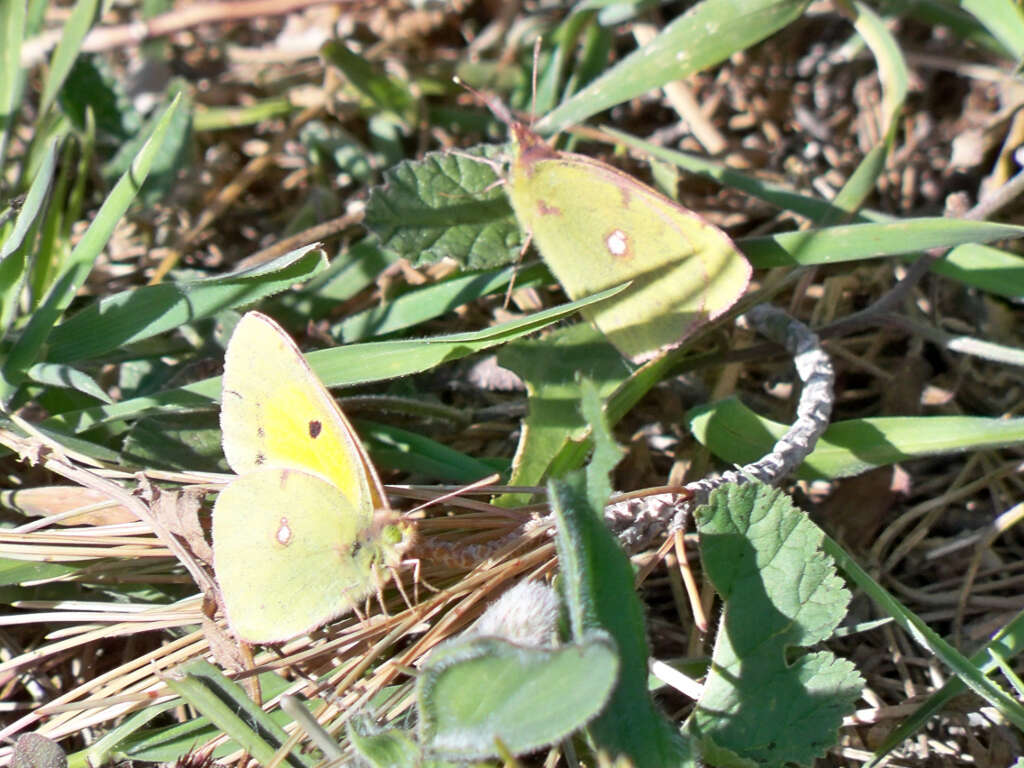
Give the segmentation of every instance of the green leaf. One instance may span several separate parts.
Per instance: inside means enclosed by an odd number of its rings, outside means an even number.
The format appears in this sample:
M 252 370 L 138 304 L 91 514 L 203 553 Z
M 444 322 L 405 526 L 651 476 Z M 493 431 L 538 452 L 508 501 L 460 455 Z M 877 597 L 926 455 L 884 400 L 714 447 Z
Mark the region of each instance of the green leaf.
M 108 196 L 88 228 L 71 253 L 64 271 L 39 307 L 32 315 L 24 331 L 12 348 L 2 370 L 0 385 L 0 403 L 8 403 L 16 391 L 24 372 L 42 356 L 44 341 L 54 325 L 85 281 L 94 263 L 147 176 L 154 158 L 161 146 L 169 125 L 178 109 L 179 101 L 175 100 L 159 119 L 151 136 L 137 155 L 131 169 L 122 176 Z
M 25 73 L 21 66 L 20 57 L 25 28 L 26 3 L 19 0 L 1 0 L 0 5 L 0 164 L 4 163 L 11 129 L 14 124 L 20 104 L 24 85 Z
M 344 43 L 333 41 L 322 45 L 321 54 L 326 61 L 338 67 L 351 84 L 367 99 L 378 107 L 390 110 L 402 115 L 408 111 L 415 101 L 407 85 L 396 79 L 391 78 L 377 69 L 363 57 L 353 52 Z
M 350 742 L 361 758 L 373 768 L 419 768 L 423 763 L 421 751 L 417 743 L 403 731 L 395 728 L 376 731 L 364 718 L 354 718 L 347 723 L 346 730 Z
M 460 153 L 429 153 L 421 161 L 405 161 L 385 172 L 383 185 L 372 189 L 367 202 L 365 224 L 379 239 L 383 246 L 419 265 L 449 258 L 470 269 L 485 269 L 503 265 L 516 258 L 522 248 L 523 238 L 499 179 L 492 167 L 467 155 L 491 159 L 504 157 L 504 147 L 482 145 Z
M 76 573 L 81 570 L 82 566 L 73 564 L 45 563 L 0 557 L 0 586 L 7 586 L 20 585 L 26 582 L 54 579 Z
M 129 97 L 124 79 L 117 77 L 109 60 L 99 55 L 83 55 L 77 59 L 60 91 L 59 102 L 65 113 L 79 131 L 87 130 L 87 111 L 91 111 L 97 133 L 103 142 L 120 144 L 136 136 L 142 129 L 143 121 Z
M 223 456 L 221 444 L 221 434 L 216 412 L 210 411 L 197 413 L 167 414 L 139 419 L 132 426 L 125 438 L 121 452 L 123 463 L 143 468 L 161 468 L 167 470 L 225 472 L 231 472 Z
M 289 738 L 281 726 L 249 698 L 242 687 L 222 674 L 219 669 L 203 659 L 197 659 L 180 667 L 178 674 L 165 677 L 168 687 L 203 714 L 262 764 L 270 763 L 277 751 Z M 293 749 L 286 755 L 285 762 L 297 768 L 314 765 L 315 760 Z
M 581 123 L 589 116 L 671 82 L 712 66 L 766 38 L 799 17 L 808 0 L 704 0 L 667 25 L 654 40 L 634 52 L 537 123 L 536 130 L 546 133 L 556 132 L 566 126 Z
M 950 701 L 968 690 L 965 683 L 960 677 L 952 677 L 920 703 L 919 707 L 886 736 L 882 743 L 876 747 L 871 760 L 863 768 L 874 768 L 882 758 L 926 727 L 929 721 L 943 710 Z M 1000 630 L 978 651 L 968 659 L 984 676 L 997 668 L 996 655 L 1009 658 L 1019 655 L 1024 649 L 1024 612 L 1021 612 Z
M 876 467 L 920 457 L 1010 446 L 1024 442 L 1024 418 L 1009 419 L 967 416 L 921 416 L 917 417 L 884 417 L 848 420 L 831 424 L 797 473 L 804 478 L 833 478 L 855 475 Z M 762 418 L 733 397 L 716 403 L 694 408 L 686 415 L 691 432 L 719 458 L 728 463 L 742 465 L 756 460 L 770 451 L 776 440 L 784 434 L 788 426 Z
M 375 464 L 433 478 L 437 481 L 455 483 L 470 483 L 492 474 L 494 470 L 492 466 L 427 437 L 395 427 L 370 423 L 356 418 L 357 431 L 367 443 Z
M 882 18 L 860 1 L 853 4 L 856 15 L 854 23 L 861 38 L 871 50 L 878 64 L 878 73 L 883 89 L 881 139 L 872 149 L 868 151 L 832 202 L 837 208 L 852 214 L 859 210 L 866 200 L 875 190 L 878 179 L 884 170 L 890 152 L 895 142 L 898 119 L 906 100 L 908 85 L 907 65 L 897 42 L 886 26 Z M 829 216 L 819 221 L 823 225 L 841 221 L 837 216 Z
M 69 388 L 87 395 L 105 403 L 111 403 L 112 401 L 108 394 L 99 386 L 91 376 L 70 366 L 56 364 L 40 363 L 31 367 L 27 373 L 29 380 L 49 387 L 60 388 Z
M 985 291 L 1016 300 L 1024 295 L 1024 259 L 1019 255 L 985 245 L 965 244 L 956 247 L 941 260 L 932 264 L 931 271 Z
M 81 768 L 131 760 L 150 763 L 172 763 L 196 747 L 224 735 L 224 730 L 215 725 L 205 716 L 193 717 L 178 724 L 142 730 L 146 725 L 169 709 L 182 706 L 182 699 L 174 698 L 169 701 L 148 706 L 144 709 L 130 715 L 87 749 L 71 756 L 71 766 Z M 257 714 L 252 709 L 252 703 L 244 704 L 244 692 L 236 687 L 219 690 L 218 673 L 215 669 L 209 676 L 210 684 L 206 686 L 201 680 L 192 682 L 205 689 L 205 693 L 221 697 L 221 702 L 237 714 L 248 718 L 250 723 L 258 723 L 257 730 L 264 731 L 271 727 L 263 717 L 280 726 L 290 722 L 290 718 L 282 711 Z M 290 681 L 275 673 L 263 673 L 258 678 L 261 693 L 267 701 L 284 693 L 291 685 Z M 223 758 L 239 750 L 242 745 L 231 740 L 223 740 L 213 753 L 213 758 Z
M 514 460 L 510 485 L 534 486 L 544 482 L 553 461 L 569 443 L 584 438 L 590 427 L 576 406 L 581 396 L 581 376 L 594 383 L 603 402 L 630 376 L 630 368 L 620 353 L 590 323 L 580 323 L 570 327 L 559 329 L 540 340 L 522 339 L 499 350 L 498 363 L 516 373 L 524 380 L 528 395 L 528 406 Z M 501 506 L 515 506 L 530 501 L 524 494 L 509 494 L 495 500 Z
M 193 103 L 190 89 L 179 81 L 174 81 L 168 88 L 169 93 L 174 94 L 174 100 L 182 103 L 182 107 L 174 112 L 160 147 L 153 158 L 150 172 L 138 194 L 139 201 L 150 206 L 162 199 L 177 182 L 179 169 L 184 167 L 187 159 L 192 128 Z M 113 178 L 127 171 L 134 157 L 148 135 L 148 128 L 143 128 L 134 138 L 121 144 L 116 153 L 102 169 L 105 177 Z M 158 118 L 150 119 L 150 126 Z
M 50 62 L 50 67 L 45 80 L 40 101 L 39 113 L 44 114 L 50 107 L 73 66 L 85 37 L 99 14 L 101 5 L 100 0 L 78 0 L 62 30 L 56 47 Z
M 572 633 L 577 640 L 598 629 L 612 636 L 619 653 L 619 678 L 607 709 L 587 728 L 597 747 L 616 755 L 625 755 L 639 768 L 651 768 L 683 764 L 686 748 L 676 732 L 655 706 L 648 692 L 648 650 L 642 606 L 634 591 L 632 569 L 628 558 L 603 522 L 603 510 L 610 492 L 609 474 L 623 454 L 607 431 L 596 389 L 585 384 L 582 397 L 584 415 L 591 424 L 595 443 L 594 455 L 586 473 L 578 471 L 548 484 L 552 510 L 557 522 L 556 543 L 559 558 L 560 582 Z
M 838 543 L 826 536 L 824 540 L 825 551 L 833 557 L 848 579 L 853 582 L 905 631 L 918 644 L 951 669 L 967 688 L 986 700 L 1004 717 L 1011 722 L 1020 730 L 1024 730 L 1024 706 L 994 681 L 985 676 L 982 663 L 973 663 L 931 629 L 921 618 L 904 606 L 871 577 Z
M 788 661 L 795 648 L 807 647 L 827 639 L 844 616 L 851 595 L 837 575 L 834 562 L 820 550 L 824 535 L 782 492 L 757 483 L 727 485 L 713 492 L 708 504 L 695 511 L 704 569 L 724 601 L 723 615 L 716 638 L 711 669 L 698 705 L 683 728 L 703 745 L 715 744 L 761 766 L 808 765 L 835 742 L 843 715 L 850 712 L 864 685 L 853 664 L 826 651 L 807 653 Z
M 967 243 L 987 242 L 1024 236 L 1024 227 L 988 222 L 946 218 L 916 218 L 883 223 L 856 224 L 743 239 L 737 243 L 756 268 L 801 265 L 831 264 L 854 260 L 905 254 L 940 247 L 951 247 Z
M 47 359 L 52 362 L 67 362 L 98 357 L 119 348 L 212 316 L 226 309 L 250 304 L 260 299 L 283 291 L 320 273 L 327 267 L 326 254 L 315 245 L 309 245 L 250 270 L 183 283 L 165 283 L 126 290 L 95 302 L 54 329 L 50 336 Z
M 618 664 L 614 644 L 604 633 L 588 633 L 582 641 L 552 648 L 519 646 L 497 637 L 476 637 L 454 640 L 434 650 L 422 668 L 416 685 L 422 742 L 426 748 L 452 759 L 481 758 L 499 755 L 498 743 L 515 756 L 556 743 L 587 723 L 603 708 L 616 679 Z
M 55 169 L 59 142 L 53 139 L 47 146 L 41 162 L 12 228 L 0 246 L 0 337 L 9 330 L 18 310 L 18 296 L 25 284 L 26 272 L 26 251 L 32 240 L 30 233 L 37 231 L 42 225 L 45 217 Z
M 332 335 L 347 343 L 392 333 L 433 319 L 486 295 L 503 291 L 514 276 L 516 289 L 552 280 L 548 270 L 539 263 L 518 270 L 513 266 L 478 272 L 460 272 L 447 279 L 419 286 L 370 309 L 349 316 L 331 328 Z
M 1019 4 L 1006 0 L 960 0 L 958 5 L 977 19 L 1006 49 L 1013 58 L 1019 61 L 1024 57 L 1024 13 Z
M 368 383 L 421 372 L 531 333 L 572 314 L 581 307 L 616 294 L 622 287 L 617 287 L 585 299 L 549 309 L 521 318 L 477 331 L 406 341 L 389 341 L 350 345 L 312 352 L 306 358 L 317 376 L 329 387 Z M 220 397 L 221 377 L 215 377 L 153 395 L 134 398 L 110 405 L 63 413 L 51 418 L 47 426 L 78 432 L 108 422 L 154 414 L 162 411 L 205 410 Z

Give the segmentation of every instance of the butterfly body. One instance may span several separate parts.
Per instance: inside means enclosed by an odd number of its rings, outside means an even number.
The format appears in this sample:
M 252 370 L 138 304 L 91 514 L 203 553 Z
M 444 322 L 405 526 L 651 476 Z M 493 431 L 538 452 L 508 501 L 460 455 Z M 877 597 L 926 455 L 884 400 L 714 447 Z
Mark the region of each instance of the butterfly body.
M 383 568 L 396 567 L 411 541 L 411 528 L 390 511 L 379 478 L 350 423 L 284 331 L 267 316 L 250 311 L 239 321 L 228 345 L 223 382 L 221 424 L 225 456 L 238 477 L 219 493 L 213 515 L 214 566 L 230 624 L 238 637 L 249 642 L 276 642 L 297 636 L 354 609 L 380 588 Z

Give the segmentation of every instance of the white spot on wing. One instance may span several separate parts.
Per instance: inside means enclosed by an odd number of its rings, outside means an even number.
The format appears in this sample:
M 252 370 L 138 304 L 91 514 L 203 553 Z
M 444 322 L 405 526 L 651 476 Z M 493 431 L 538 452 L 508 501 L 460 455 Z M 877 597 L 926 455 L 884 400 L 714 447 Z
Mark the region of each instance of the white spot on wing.
M 628 249 L 628 242 L 626 234 L 622 230 L 616 229 L 611 232 L 606 238 L 606 246 L 611 255 L 616 257 L 620 257 L 626 254 Z
M 292 538 L 292 531 L 289 525 L 286 517 L 282 517 L 275 537 L 278 543 L 283 546 L 288 546 Z

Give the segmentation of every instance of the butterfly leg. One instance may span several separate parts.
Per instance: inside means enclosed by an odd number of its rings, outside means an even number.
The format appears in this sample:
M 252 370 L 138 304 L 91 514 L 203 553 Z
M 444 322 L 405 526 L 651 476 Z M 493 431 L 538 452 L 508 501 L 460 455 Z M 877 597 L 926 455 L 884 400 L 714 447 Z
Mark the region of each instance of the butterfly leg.
M 532 243 L 533 235 L 532 231 L 527 231 L 524 243 L 517 256 L 515 263 L 515 269 L 510 280 L 507 288 L 503 305 L 503 309 L 507 309 L 510 302 L 512 293 L 514 289 L 518 270 L 524 258 L 527 251 Z

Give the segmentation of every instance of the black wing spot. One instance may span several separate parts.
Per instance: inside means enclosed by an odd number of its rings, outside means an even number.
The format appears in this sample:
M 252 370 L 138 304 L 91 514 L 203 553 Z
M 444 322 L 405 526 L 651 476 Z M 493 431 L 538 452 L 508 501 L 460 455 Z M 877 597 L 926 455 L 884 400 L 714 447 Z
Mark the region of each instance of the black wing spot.
M 255 465 L 261 465 L 265 463 L 266 459 L 265 455 L 261 452 L 258 452 L 255 457 Z
M 309 433 L 310 437 L 314 439 L 318 437 L 322 430 L 322 423 L 318 420 L 311 420 L 308 425 Z
M 264 428 L 260 425 L 261 426 L 257 426 L 257 434 L 258 438 L 262 439 L 265 437 L 265 433 Z

